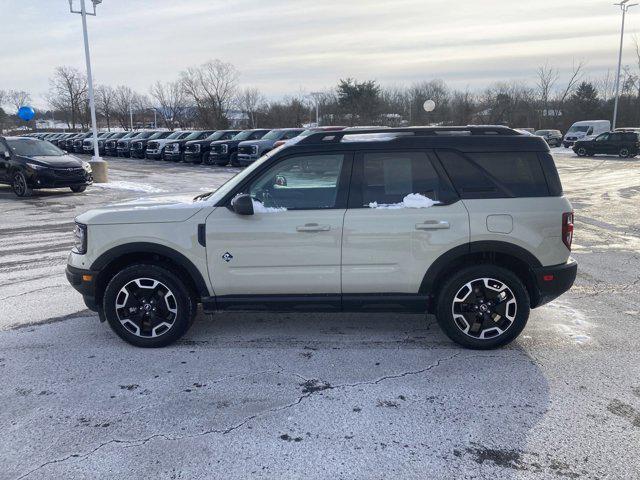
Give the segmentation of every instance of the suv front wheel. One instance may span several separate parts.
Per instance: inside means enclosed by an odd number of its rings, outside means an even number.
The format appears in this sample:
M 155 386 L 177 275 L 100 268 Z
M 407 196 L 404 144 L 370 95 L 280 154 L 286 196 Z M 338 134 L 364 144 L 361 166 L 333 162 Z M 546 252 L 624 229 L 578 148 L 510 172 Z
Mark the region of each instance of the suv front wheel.
M 490 349 L 506 345 L 519 335 L 526 325 L 530 310 L 530 301 L 528 293 L 521 280 L 509 270 L 493 265 L 488 264 L 463 269 L 451 277 L 444 285 L 439 295 L 436 314 L 439 325 L 449 338 L 464 347 L 476 349 Z
M 170 344 L 179 339 L 189 328 L 195 316 L 196 303 L 181 279 L 169 270 L 155 265 L 143 264 L 136 264 L 125 268 L 117 273 L 106 286 L 103 302 L 104 314 L 114 332 L 127 342 L 140 347 L 162 347 Z

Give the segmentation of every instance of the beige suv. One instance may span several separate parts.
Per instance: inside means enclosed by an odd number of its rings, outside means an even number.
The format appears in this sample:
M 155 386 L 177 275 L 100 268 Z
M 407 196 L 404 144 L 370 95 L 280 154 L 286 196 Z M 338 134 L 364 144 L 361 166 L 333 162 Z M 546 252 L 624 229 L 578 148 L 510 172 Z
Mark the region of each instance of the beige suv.
M 180 338 L 192 323 L 199 302 L 205 310 L 381 311 L 435 314 L 442 329 L 453 341 L 470 348 L 493 348 L 511 342 L 524 328 L 530 311 L 570 289 L 578 268 L 570 256 L 573 227 L 572 207 L 562 193 L 560 181 L 546 142 L 540 137 L 522 135 L 504 126 L 323 131 L 295 140 L 270 152 L 215 191 L 182 201 L 173 197 L 143 202 L 123 203 L 92 210 L 76 218 L 76 245 L 68 258 L 67 277 L 88 304 L 124 340 L 142 347 L 164 346 Z

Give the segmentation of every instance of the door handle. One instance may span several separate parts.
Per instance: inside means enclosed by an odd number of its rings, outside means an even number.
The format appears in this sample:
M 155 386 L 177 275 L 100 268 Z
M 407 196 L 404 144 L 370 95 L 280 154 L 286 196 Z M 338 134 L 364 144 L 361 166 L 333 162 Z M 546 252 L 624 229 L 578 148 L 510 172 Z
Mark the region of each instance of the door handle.
M 448 221 L 440 221 L 430 220 L 423 223 L 419 223 L 415 225 L 415 230 L 430 230 L 449 229 L 450 225 Z
M 320 225 L 316 223 L 309 223 L 304 225 L 296 227 L 297 232 L 311 232 L 330 231 L 331 227 L 330 225 Z

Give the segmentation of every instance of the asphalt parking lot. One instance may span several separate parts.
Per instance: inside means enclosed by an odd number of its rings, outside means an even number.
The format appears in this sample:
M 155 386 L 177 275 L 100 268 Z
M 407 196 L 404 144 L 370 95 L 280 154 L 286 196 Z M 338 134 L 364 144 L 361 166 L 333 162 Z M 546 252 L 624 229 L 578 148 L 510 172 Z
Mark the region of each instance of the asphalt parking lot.
M 71 247 L 73 216 L 97 205 L 135 197 L 203 191 L 218 186 L 237 171 L 232 169 L 122 159 L 110 161 L 112 182 L 77 195 L 52 190 L 39 192 L 29 199 L 17 199 L 6 186 L 0 189 L 0 479 L 189 478 L 418 478 L 422 479 L 599 478 L 637 478 L 640 470 L 640 360 L 638 335 L 640 306 L 640 160 L 612 157 L 578 158 L 569 150 L 553 149 L 564 187 L 577 212 L 574 254 L 580 264 L 577 283 L 568 294 L 533 312 L 523 335 L 507 348 L 486 352 L 459 349 L 441 333 L 433 317 L 387 314 L 355 315 L 224 313 L 199 317 L 185 338 L 171 347 L 155 350 L 137 349 L 121 341 L 87 309 L 63 276 L 66 256 Z

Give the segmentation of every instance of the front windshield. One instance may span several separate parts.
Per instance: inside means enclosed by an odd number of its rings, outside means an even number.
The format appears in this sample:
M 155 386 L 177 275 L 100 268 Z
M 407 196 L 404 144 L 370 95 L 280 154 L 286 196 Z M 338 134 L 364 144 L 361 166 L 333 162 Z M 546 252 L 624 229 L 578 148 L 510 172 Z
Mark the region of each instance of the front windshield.
M 245 140 L 249 138 L 253 133 L 253 131 L 251 130 L 246 130 L 239 133 L 232 138 L 232 140 Z
M 185 133 L 181 131 L 180 131 L 176 131 L 169 135 L 166 139 L 176 139 L 181 138 L 179 137 Z
M 167 132 L 157 132 L 155 133 L 149 137 L 149 140 L 153 140 L 161 138 L 163 138 L 163 135 L 166 135 Z
M 185 140 L 194 140 L 199 139 L 200 136 L 203 135 L 204 132 L 196 131 L 194 132 L 193 132 L 186 137 Z
M 548 130 L 539 130 L 535 132 L 535 135 L 539 135 L 537 136 L 549 134 L 551 132 Z
M 223 131 L 217 131 L 213 133 L 208 137 L 204 140 L 211 141 L 213 141 L 221 139 L 222 137 L 228 133 L 229 132 Z
M 281 130 L 272 130 L 262 137 L 263 140 L 277 140 L 282 136 L 284 132 Z
M 129 132 L 122 137 L 120 138 L 125 139 L 130 138 L 135 136 L 139 133 L 137 132 Z
M 136 139 L 145 139 L 150 138 L 153 134 L 154 136 L 154 132 L 152 132 L 146 131 L 148 132 L 143 132 L 137 136 L 136 135 Z
M 588 131 L 590 127 L 588 126 L 573 126 L 567 131 L 570 132 L 586 132 Z
M 7 139 L 7 142 L 11 150 L 17 155 L 30 157 L 35 156 L 61 156 L 66 154 L 63 151 L 48 142 L 35 139 L 25 138 L 19 139 Z

